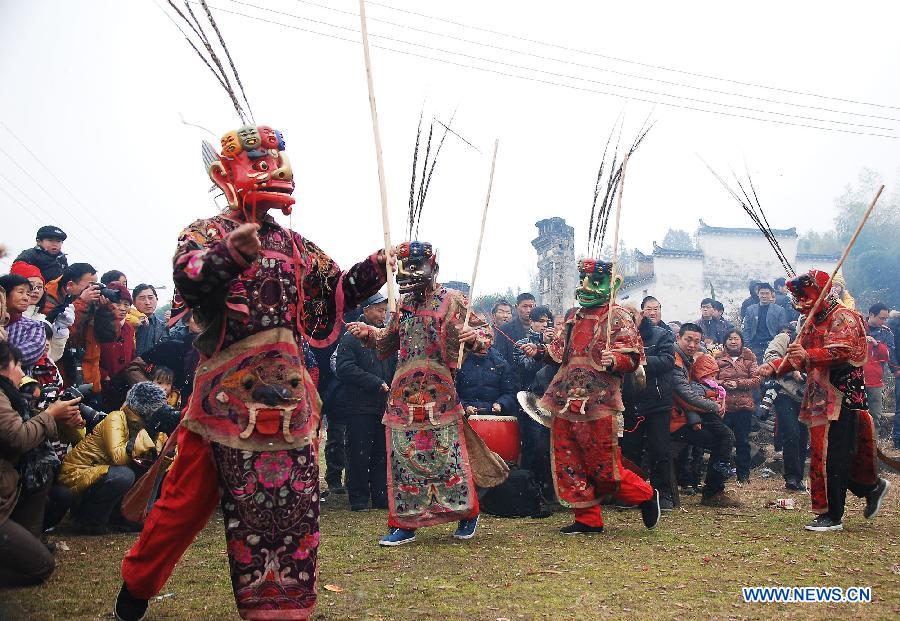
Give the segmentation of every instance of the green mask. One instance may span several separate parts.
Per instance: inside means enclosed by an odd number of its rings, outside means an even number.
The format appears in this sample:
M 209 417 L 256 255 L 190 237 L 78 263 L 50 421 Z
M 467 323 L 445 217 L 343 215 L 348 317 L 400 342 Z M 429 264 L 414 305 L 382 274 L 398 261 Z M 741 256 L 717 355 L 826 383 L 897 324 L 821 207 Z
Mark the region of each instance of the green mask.
M 608 274 L 600 274 L 592 273 L 583 276 L 580 285 L 575 292 L 575 296 L 579 305 L 586 308 L 595 308 L 607 303 L 611 296 L 611 276 Z

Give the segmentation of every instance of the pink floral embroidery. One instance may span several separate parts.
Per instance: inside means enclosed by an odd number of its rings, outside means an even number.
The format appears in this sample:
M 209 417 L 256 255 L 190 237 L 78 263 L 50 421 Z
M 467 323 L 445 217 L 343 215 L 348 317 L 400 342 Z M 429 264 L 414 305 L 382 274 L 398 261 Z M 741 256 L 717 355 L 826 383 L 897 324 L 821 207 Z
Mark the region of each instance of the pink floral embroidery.
M 291 554 L 294 559 L 302 560 L 307 559 L 310 555 L 311 551 L 317 548 L 319 544 L 320 534 L 317 532 L 313 534 L 305 536 L 299 541 L 297 549 Z
M 462 481 L 462 478 L 457 474 L 453 474 L 447 481 L 446 485 L 448 486 L 446 487 L 452 487 L 458 484 Z
M 427 431 L 423 430 L 417 432 L 414 438 L 414 445 L 417 451 L 424 451 L 433 450 L 435 443 L 433 434 Z
M 242 540 L 235 540 L 228 543 L 228 545 L 230 554 L 237 563 L 244 565 L 251 563 L 252 559 L 252 551 L 250 547 L 245 544 Z
M 291 457 L 284 451 L 269 453 L 262 453 L 255 463 L 255 469 L 259 480 L 264 487 L 271 488 L 280 487 L 288 480 L 293 464 Z
M 204 259 L 207 252 L 206 250 L 201 250 L 189 254 L 189 257 L 183 270 L 189 279 L 197 281 L 201 280 L 202 276 L 201 270 L 204 264 Z

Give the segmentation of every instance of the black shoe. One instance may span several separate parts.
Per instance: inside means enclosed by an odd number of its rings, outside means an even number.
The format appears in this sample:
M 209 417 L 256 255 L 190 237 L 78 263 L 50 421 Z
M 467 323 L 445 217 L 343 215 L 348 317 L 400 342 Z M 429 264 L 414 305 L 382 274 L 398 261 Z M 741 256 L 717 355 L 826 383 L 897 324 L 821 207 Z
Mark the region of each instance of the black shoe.
M 576 521 L 570 525 L 560 529 L 559 533 L 566 535 L 588 534 L 599 533 L 603 533 L 603 526 L 596 527 L 590 526 L 580 522 Z
M 658 491 L 654 489 L 651 499 L 641 503 L 639 505 L 644 525 L 648 529 L 652 529 L 658 524 L 661 514 L 660 499 Z
M 786 479 L 785 486 L 787 490 L 795 491 L 799 491 L 801 492 L 806 491 L 805 485 L 800 481 L 794 478 Z
M 737 482 L 741 484 L 748 484 L 750 479 L 749 475 L 743 474 L 739 474 L 737 477 Z
M 876 517 L 880 510 L 883 501 L 890 487 L 889 482 L 883 478 L 879 478 L 878 484 L 874 490 L 867 495 L 866 500 L 866 506 L 864 512 L 864 518 L 869 519 Z
M 57 551 L 57 544 L 53 542 L 46 542 L 44 544 L 47 549 L 50 553 L 55 555 Z
M 834 520 L 827 514 L 822 514 L 814 519 L 803 527 L 807 530 L 818 532 L 837 531 L 843 530 L 842 523 Z
M 118 621 L 141 621 L 145 616 L 148 605 L 148 600 L 140 599 L 131 595 L 123 582 L 115 603 L 114 612 L 115 619 Z
M 338 495 L 342 495 L 347 493 L 345 486 L 339 485 L 333 486 L 329 485 L 329 491 L 333 494 Z
M 674 510 L 674 503 L 671 497 L 667 495 L 660 495 L 659 502 L 660 506 L 660 510 L 664 512 L 670 512 Z

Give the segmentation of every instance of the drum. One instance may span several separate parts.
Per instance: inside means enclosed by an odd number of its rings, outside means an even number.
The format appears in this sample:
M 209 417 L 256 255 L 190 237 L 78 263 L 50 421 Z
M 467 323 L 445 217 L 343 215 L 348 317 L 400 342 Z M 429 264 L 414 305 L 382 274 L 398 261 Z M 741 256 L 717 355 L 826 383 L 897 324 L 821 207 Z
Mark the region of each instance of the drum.
M 468 418 L 469 424 L 491 450 L 498 454 L 505 461 L 511 463 L 518 462 L 520 454 L 520 438 L 518 422 L 516 416 L 484 415 L 473 415 Z

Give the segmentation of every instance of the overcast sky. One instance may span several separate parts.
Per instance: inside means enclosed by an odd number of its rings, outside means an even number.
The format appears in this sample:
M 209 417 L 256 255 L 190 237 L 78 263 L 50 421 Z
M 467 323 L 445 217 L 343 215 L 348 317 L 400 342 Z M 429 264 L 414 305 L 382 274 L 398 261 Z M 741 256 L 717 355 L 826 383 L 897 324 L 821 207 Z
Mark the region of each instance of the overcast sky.
M 583 250 L 594 181 L 605 137 L 623 109 L 628 137 L 652 110 L 657 125 L 628 167 L 622 222 L 623 241 L 647 252 L 672 227 L 694 231 L 699 217 L 711 225 L 749 226 L 748 219 L 717 184 L 696 155 L 721 169 L 749 166 L 774 228 L 830 229 L 835 200 L 866 166 L 883 175 L 892 191 L 900 169 L 900 37 L 900 4 L 893 2 L 578 2 L 386 0 L 368 5 L 371 44 L 404 51 L 372 50 L 394 240 L 402 241 L 415 127 L 421 109 L 446 121 L 456 108 L 455 128 L 483 153 L 448 138 L 426 201 L 420 236 L 440 248 L 442 279 L 470 280 L 493 139 L 501 139 L 478 288 L 481 292 L 527 287 L 535 264 L 535 220 L 560 215 L 576 228 L 577 249 Z M 240 125 L 225 95 L 153 0 L 0 0 L 0 150 L 0 171 L 1 240 L 15 253 L 32 243 L 37 226 L 50 222 L 67 230 L 70 259 L 127 272 L 130 282 L 170 283 L 170 258 L 180 228 L 215 211 L 199 150 L 204 131 L 181 124 L 179 115 L 220 135 Z M 293 227 L 347 267 L 382 245 L 380 206 L 370 117 L 355 0 L 209 0 L 242 77 L 257 121 L 284 132 L 297 186 Z M 672 107 L 663 103 L 891 138 L 786 125 Z M 458 65 L 470 65 L 530 78 L 514 78 Z M 41 166 L 13 136 L 23 140 Z

